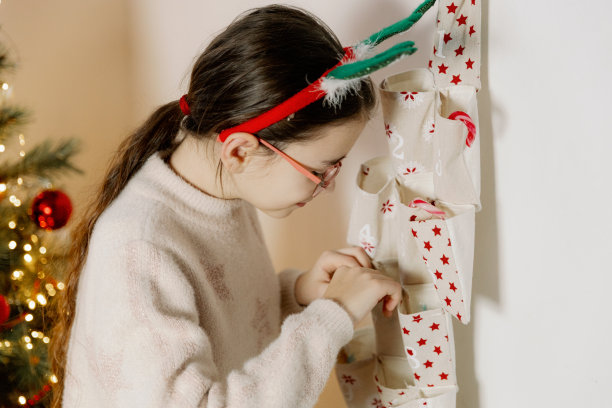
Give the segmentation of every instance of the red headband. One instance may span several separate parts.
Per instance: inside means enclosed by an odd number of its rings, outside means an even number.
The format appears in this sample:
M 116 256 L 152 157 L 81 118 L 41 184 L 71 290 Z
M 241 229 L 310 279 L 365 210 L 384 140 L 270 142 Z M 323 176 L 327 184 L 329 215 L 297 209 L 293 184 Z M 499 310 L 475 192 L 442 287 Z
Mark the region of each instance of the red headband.
M 222 130 L 219 135 L 217 140 L 223 143 L 230 134 L 237 132 L 255 133 L 285 118 L 291 114 L 320 99 L 326 95 L 326 91 L 320 88 L 321 83 L 328 73 L 337 67 L 350 61 L 355 58 L 355 53 L 352 47 L 344 47 L 345 53 L 343 57 L 337 64 L 326 71 L 315 81 L 291 97 L 280 104 L 261 114 L 241 124 L 231 128 Z M 186 115 L 190 115 L 190 111 L 185 94 L 180 99 L 180 107 L 182 112 Z

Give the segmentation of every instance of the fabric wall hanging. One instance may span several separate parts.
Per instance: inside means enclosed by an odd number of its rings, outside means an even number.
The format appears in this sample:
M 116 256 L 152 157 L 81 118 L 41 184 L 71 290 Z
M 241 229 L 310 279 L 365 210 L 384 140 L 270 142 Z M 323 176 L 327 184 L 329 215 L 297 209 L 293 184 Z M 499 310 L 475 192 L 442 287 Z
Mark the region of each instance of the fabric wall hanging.
M 348 244 L 361 246 L 370 257 L 375 267 L 402 284 L 405 297 L 391 318 L 383 317 L 380 303 L 372 312 L 373 326 L 357 332 L 354 341 L 345 346 L 349 352 L 357 344 L 366 357 L 352 367 L 359 380 L 347 387 L 346 380 L 348 365 L 339 360 L 336 370 L 348 407 L 455 408 L 459 380 L 456 375 L 453 319 L 463 324 L 470 322 L 471 291 L 474 260 L 475 214 L 481 210 L 480 193 L 480 133 L 478 123 L 477 93 L 480 88 L 480 0 L 454 1 L 438 1 L 434 41 L 428 67 L 409 70 L 386 78 L 379 83 L 385 129 L 380 134 L 389 146 L 389 155 L 369 159 L 361 165 L 356 178 L 355 200 L 351 211 L 347 239 Z M 365 333 L 368 341 L 359 341 Z

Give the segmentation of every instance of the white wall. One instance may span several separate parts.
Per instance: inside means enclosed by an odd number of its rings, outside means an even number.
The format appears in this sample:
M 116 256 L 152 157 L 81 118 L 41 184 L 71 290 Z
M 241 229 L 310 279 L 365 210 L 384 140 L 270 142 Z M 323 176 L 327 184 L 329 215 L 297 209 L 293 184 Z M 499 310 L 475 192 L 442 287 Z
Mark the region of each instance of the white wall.
M 611 379 L 612 355 L 606 346 L 612 330 L 607 294 L 612 285 L 610 261 L 612 254 L 611 222 L 607 216 L 610 193 L 612 134 L 609 120 L 612 62 L 610 45 L 612 4 L 602 0 L 586 2 L 556 1 L 487 1 L 483 7 L 483 88 L 479 94 L 482 161 L 482 210 L 477 216 L 473 316 L 470 326 L 455 325 L 461 408 L 563 407 L 606 406 L 605 389 Z M 39 120 L 31 130 L 33 138 L 74 134 L 84 138 L 89 147 L 80 160 L 90 183 L 96 181 L 112 149 L 130 128 L 140 123 L 155 106 L 179 97 L 188 86 L 190 65 L 209 40 L 243 10 L 269 3 L 265 1 L 227 1 L 223 2 L 138 0 L 128 2 L 60 0 L 53 1 L 3 0 L 0 6 L 0 24 L 10 33 L 25 61 L 17 77 L 19 101 L 33 108 Z M 348 159 L 333 194 L 323 196 L 283 221 L 262 216 L 267 241 L 277 269 L 288 266 L 309 267 L 324 249 L 343 247 L 354 176 L 360 162 L 386 151 L 381 115 L 370 123 Z M 311 10 L 329 24 L 346 46 L 408 14 L 421 0 L 309 0 L 288 2 Z M 421 46 L 421 52 L 374 75 L 377 84 L 385 76 L 425 63 L 429 46 Z M 419 45 L 430 44 L 434 18 L 432 11 L 404 39 L 414 39 Z M 318 407 L 343 406 L 333 378 Z M 75 181 L 72 188 L 77 193 L 87 183 Z

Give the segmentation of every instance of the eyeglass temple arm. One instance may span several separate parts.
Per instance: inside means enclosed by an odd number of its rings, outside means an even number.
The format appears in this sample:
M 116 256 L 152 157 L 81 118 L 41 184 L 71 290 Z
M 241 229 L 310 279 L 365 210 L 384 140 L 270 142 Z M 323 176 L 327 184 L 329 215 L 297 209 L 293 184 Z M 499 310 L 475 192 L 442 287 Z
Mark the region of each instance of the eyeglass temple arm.
M 317 184 L 319 184 L 323 181 L 307 170 L 293 159 L 280 150 L 276 148 L 272 145 L 263 139 L 258 137 L 258 140 L 266 146 L 280 155 L 288 161 L 292 166 L 311 180 Z

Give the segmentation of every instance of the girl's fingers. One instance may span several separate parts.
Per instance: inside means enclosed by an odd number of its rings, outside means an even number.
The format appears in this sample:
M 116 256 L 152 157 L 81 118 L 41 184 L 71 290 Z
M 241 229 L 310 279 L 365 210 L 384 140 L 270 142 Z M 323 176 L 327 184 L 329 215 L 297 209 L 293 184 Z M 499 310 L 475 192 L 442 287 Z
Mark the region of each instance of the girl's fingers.
M 337 251 L 326 251 L 324 255 L 323 265 L 321 265 L 322 269 L 331 275 L 337 268 L 341 266 L 354 267 L 361 267 L 362 265 L 353 257 Z
M 354 247 L 338 249 L 337 252 L 351 256 L 355 258 L 359 262 L 360 266 L 368 268 L 374 268 L 369 257 L 363 248 L 356 246 Z
M 379 281 L 381 294 L 380 293 L 379 299 L 382 299 L 384 303 L 383 302 L 384 309 L 390 312 L 394 310 L 399 304 L 401 300 L 402 296 L 402 289 L 400 284 L 391 278 L 384 275 L 372 274 L 372 277 Z

